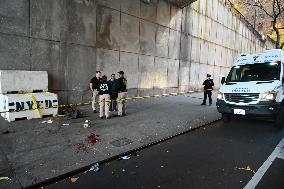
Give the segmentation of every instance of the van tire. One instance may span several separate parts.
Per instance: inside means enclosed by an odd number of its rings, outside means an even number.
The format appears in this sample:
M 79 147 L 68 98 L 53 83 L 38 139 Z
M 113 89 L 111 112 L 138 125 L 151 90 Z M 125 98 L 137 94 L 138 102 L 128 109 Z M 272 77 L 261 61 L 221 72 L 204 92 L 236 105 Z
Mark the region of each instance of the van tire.
M 222 114 L 222 118 L 221 118 L 224 123 L 227 123 L 231 121 L 231 116 L 227 114 Z
M 276 125 L 274 126 L 280 129 L 284 128 L 284 104 L 282 104 L 278 113 L 275 119 L 274 125 Z

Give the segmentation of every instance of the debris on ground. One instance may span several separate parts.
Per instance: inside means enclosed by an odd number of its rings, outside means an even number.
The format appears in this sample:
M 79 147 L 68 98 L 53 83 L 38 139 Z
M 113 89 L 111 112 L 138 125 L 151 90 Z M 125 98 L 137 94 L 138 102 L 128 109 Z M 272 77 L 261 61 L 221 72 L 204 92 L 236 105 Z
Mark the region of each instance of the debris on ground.
M 6 180 L 10 180 L 10 178 L 8 177 L 0 177 L 0 181 Z
M 98 139 L 99 135 L 94 134 L 96 133 L 91 133 L 87 138 L 87 143 L 93 145 L 99 141 L 99 137 Z
M 130 156 L 124 156 L 120 158 L 123 160 L 129 160 L 130 158 Z
M 82 112 L 80 112 L 80 111 L 76 109 L 70 108 L 71 109 L 67 109 L 63 110 L 63 114 L 67 117 L 74 119 L 82 118 L 83 116 Z
M 256 172 L 249 167 L 251 166 L 245 166 L 247 167 L 241 168 L 236 167 L 236 169 L 246 171 L 251 172 L 255 174 Z
M 69 126 L 70 124 L 63 123 L 62 126 Z
M 97 162 L 96 164 L 90 167 L 89 171 L 98 172 L 100 170 L 99 165 Z
M 99 143 L 99 135 L 95 134 L 96 133 L 91 133 L 90 136 L 89 134 L 85 140 L 86 141 L 82 143 L 78 143 L 74 145 L 73 146 L 75 147 L 77 151 L 76 151 L 77 153 L 81 152 L 85 152 L 89 153 L 89 151 L 90 147 L 97 143 L 98 141 Z
M 89 151 L 89 148 L 86 144 L 82 143 L 78 143 L 73 146 L 75 147 L 77 151 L 76 150 L 77 153 L 82 152 L 84 152 L 89 153 L 88 149 Z
M 83 126 L 85 128 L 89 128 L 90 126 L 90 120 L 86 120 Z
M 50 124 L 53 123 L 53 120 L 50 119 L 50 120 L 40 122 L 42 123 L 46 123 Z
M 2 134 L 6 134 L 15 133 L 15 131 L 11 131 L 7 130 L 7 131 L 2 132 Z
M 90 125 L 85 123 L 83 126 L 85 128 L 89 128 L 90 126 Z
M 76 177 L 72 177 L 70 178 L 71 182 L 75 183 L 73 182 L 75 182 L 80 178 Z

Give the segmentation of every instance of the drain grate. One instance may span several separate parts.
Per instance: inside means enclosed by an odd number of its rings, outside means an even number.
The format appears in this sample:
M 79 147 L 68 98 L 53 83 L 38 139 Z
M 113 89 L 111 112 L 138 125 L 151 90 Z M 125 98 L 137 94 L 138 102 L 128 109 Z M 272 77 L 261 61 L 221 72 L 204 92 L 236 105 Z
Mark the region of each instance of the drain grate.
M 128 145 L 132 143 L 133 143 L 133 141 L 127 138 L 120 138 L 116 140 L 115 140 L 109 143 L 116 147 L 120 147 Z

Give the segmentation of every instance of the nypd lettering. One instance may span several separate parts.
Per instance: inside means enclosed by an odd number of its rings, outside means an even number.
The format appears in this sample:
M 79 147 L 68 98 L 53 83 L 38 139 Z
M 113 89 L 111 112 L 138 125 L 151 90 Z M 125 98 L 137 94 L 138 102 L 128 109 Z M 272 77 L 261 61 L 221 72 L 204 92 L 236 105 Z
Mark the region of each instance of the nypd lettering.
M 25 101 L 21 102 L 11 102 L 7 105 L 9 106 L 9 110 L 19 111 L 24 110 L 32 110 L 36 107 L 33 101 Z M 58 106 L 58 100 L 45 100 L 43 101 L 36 101 L 37 108 L 41 109 L 50 108 L 55 107 L 53 106 Z

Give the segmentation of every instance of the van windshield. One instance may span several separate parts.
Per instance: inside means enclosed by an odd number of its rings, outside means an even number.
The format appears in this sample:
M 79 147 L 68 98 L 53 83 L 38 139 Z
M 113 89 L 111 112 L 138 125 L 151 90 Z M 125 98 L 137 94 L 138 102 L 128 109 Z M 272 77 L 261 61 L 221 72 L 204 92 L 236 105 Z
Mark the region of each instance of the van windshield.
M 249 64 L 237 66 L 232 67 L 232 68 L 227 78 L 226 82 L 239 82 L 258 81 L 263 81 L 280 80 L 281 65 L 280 61 L 276 63 L 267 63 Z

